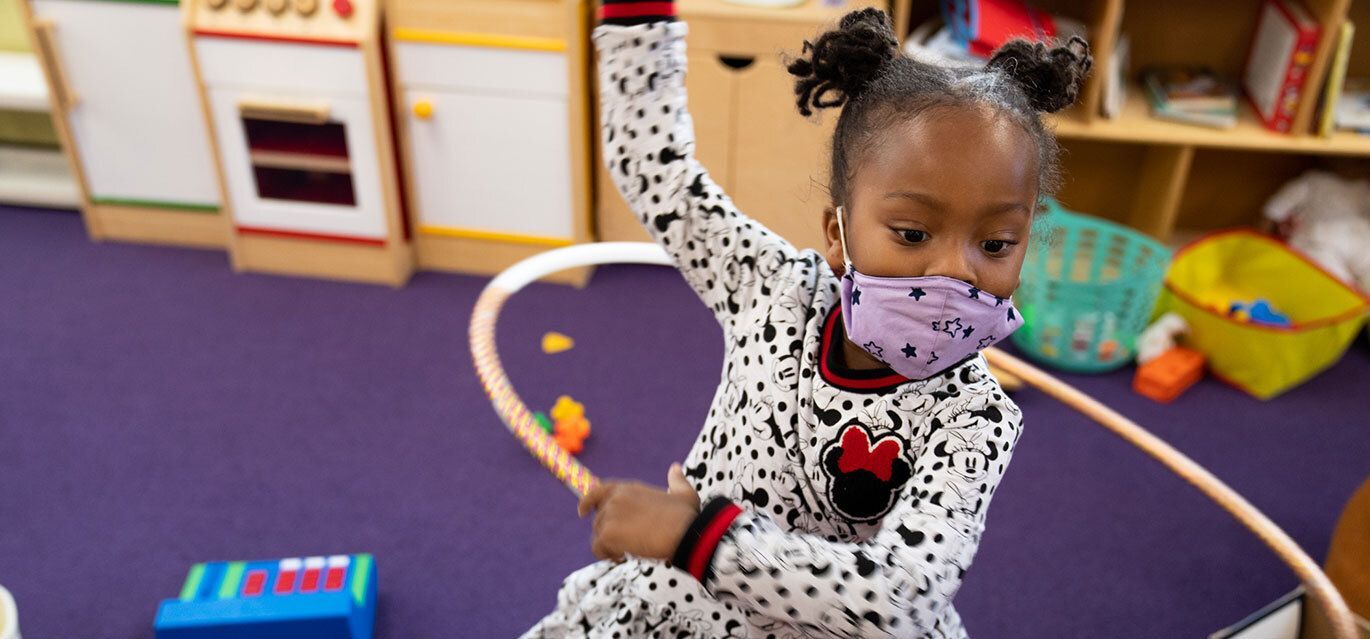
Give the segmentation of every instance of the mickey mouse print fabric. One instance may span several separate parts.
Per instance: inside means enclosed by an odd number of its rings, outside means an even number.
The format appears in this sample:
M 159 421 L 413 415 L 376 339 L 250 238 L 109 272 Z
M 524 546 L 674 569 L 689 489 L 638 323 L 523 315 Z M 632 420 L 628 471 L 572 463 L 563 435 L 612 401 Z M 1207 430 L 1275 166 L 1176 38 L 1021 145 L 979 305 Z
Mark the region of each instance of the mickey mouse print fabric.
M 976 552 L 989 504 L 1021 434 L 1021 416 L 976 355 L 927 379 L 913 380 L 893 370 L 848 370 L 840 357 L 845 333 L 840 280 L 815 251 L 800 251 L 738 211 L 696 159 L 691 118 L 686 108 L 684 23 L 660 21 L 630 26 L 600 25 L 594 35 L 599 54 L 603 149 L 616 186 L 723 328 L 726 352 L 720 385 L 702 429 L 684 463 L 687 476 L 706 504 L 671 562 L 634 559 L 594 563 L 566 578 L 554 610 L 524 635 L 528 637 L 966 637 L 952 600 Z M 978 326 L 968 340 L 1000 329 Z

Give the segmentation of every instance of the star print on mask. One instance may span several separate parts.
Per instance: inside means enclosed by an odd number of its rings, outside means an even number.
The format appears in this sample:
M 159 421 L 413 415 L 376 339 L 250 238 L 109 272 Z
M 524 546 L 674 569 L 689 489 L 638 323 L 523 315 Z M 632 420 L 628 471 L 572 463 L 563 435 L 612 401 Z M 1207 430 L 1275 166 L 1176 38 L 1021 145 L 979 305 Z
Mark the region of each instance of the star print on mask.
M 920 301 L 922 296 L 927 294 L 920 288 L 912 288 L 910 293 L 907 296 L 915 299 L 915 301 Z
M 853 287 L 851 295 L 851 305 L 858 305 L 860 302 L 861 290 L 858 288 Z
M 881 360 L 883 363 L 883 349 L 872 341 L 862 344 L 862 348 L 877 359 Z
M 1010 322 L 1016 321 L 1016 316 L 1013 308 L 1010 308 L 1007 313 L 1007 317 Z
M 978 341 L 978 348 L 982 350 L 988 346 L 995 343 L 995 337 L 991 335 Z
M 916 348 L 910 344 L 906 343 L 906 345 L 901 351 L 906 358 L 916 358 L 917 356 Z
M 930 358 L 926 364 L 930 365 L 938 361 L 939 357 L 934 350 L 931 354 Z
M 997 307 L 1002 306 L 1002 305 L 1005 300 L 1005 298 L 1000 297 L 996 295 L 995 298 L 995 306 Z
M 954 338 L 957 332 L 963 330 L 963 327 L 960 318 L 955 318 L 941 323 L 940 328 L 937 321 L 933 321 L 932 325 L 933 331 L 943 332 Z
M 962 331 L 962 340 L 967 338 L 974 332 L 974 327 L 968 327 Z
M 968 291 L 968 295 L 970 299 L 979 299 L 980 288 L 972 287 Z

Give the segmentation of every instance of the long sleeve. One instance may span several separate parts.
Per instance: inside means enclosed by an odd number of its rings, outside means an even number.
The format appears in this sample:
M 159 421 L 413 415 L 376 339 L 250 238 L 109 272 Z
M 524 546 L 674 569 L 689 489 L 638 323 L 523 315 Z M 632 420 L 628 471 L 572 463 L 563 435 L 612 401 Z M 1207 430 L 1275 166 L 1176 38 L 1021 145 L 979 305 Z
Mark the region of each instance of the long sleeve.
M 783 530 L 769 518 L 711 501 L 700 519 L 727 517 L 726 529 L 698 543 L 716 543 L 714 548 L 686 547 L 677 557 L 694 556 L 703 569 L 694 573 L 719 600 L 736 603 L 777 622 L 796 625 L 815 635 L 838 637 L 920 637 L 935 631 L 973 558 L 983 530 L 988 505 L 1020 435 L 1020 412 L 995 384 L 993 391 L 946 408 L 933 422 L 939 426 L 914 456 L 911 476 L 893 509 L 881 520 L 879 530 L 863 542 L 845 543 Z M 697 521 L 694 529 L 709 530 L 709 521 Z
M 594 38 L 598 50 L 602 143 L 606 165 L 615 185 L 654 240 L 667 250 L 679 271 L 727 329 L 745 312 L 766 304 L 766 297 L 781 281 L 792 274 L 800 257 L 792 245 L 740 212 L 696 158 L 693 125 L 686 105 L 684 22 L 659 21 L 631 26 L 604 24 L 595 29 Z

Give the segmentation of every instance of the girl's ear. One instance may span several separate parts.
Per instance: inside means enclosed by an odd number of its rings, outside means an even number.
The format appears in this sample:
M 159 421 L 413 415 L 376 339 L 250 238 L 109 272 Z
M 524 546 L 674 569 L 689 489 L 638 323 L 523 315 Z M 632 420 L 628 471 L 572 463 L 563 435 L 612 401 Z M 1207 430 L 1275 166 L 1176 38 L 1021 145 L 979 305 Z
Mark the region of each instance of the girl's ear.
M 824 241 L 823 255 L 831 270 L 839 277 L 845 274 L 843 254 L 835 208 L 829 205 L 824 211 L 822 221 L 823 221 Z

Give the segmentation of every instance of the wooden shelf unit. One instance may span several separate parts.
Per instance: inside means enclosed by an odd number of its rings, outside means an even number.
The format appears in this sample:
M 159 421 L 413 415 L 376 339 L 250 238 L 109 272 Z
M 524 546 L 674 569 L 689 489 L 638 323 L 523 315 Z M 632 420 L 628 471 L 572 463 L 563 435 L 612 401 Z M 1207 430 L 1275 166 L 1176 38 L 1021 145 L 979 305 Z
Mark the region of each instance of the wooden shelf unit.
M 1245 102 L 1241 105 L 1238 126 L 1226 131 L 1155 120 L 1149 114 L 1145 95 L 1137 83 L 1138 70 L 1150 65 L 1203 64 L 1240 79 L 1262 1 L 1258 0 L 1224 0 L 1216 2 L 1173 0 L 1044 0 L 1032 5 L 1086 23 L 1096 69 L 1075 107 L 1050 118 L 1063 147 L 1066 181 L 1059 197 L 1067 207 L 1127 223 L 1163 240 L 1201 230 L 1259 223 L 1263 202 L 1286 181 L 1313 167 L 1324 168 L 1353 177 L 1370 176 L 1370 137 L 1341 131 L 1325 139 L 1314 134 L 1315 121 L 1338 30 L 1348 18 L 1359 26 L 1352 46 L 1348 77 L 1370 76 L 1370 0 L 1301 0 L 1321 25 L 1322 33 L 1291 134 L 1277 134 L 1263 127 Z M 1127 34 L 1131 44 L 1128 98 L 1117 119 L 1100 116 L 1106 68 L 1121 34 Z M 893 0 L 891 8 L 902 35 L 938 13 L 935 0 Z

